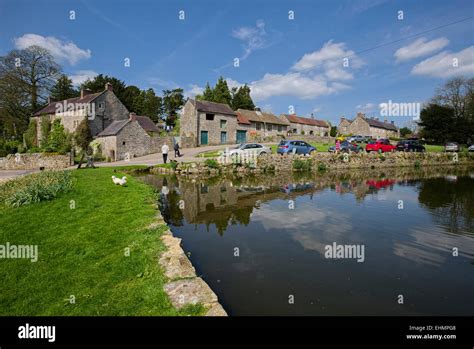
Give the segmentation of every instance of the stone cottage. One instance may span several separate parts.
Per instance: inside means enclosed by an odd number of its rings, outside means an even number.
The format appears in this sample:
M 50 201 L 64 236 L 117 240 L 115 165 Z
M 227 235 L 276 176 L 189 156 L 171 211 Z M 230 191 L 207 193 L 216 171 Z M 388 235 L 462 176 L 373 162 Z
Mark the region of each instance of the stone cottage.
M 129 119 L 113 121 L 109 126 L 97 135 L 96 142 L 100 144 L 100 151 L 105 158 L 110 161 L 115 161 L 131 159 L 134 157 L 160 152 L 161 147 L 164 142 L 168 142 L 169 147 L 172 148 L 172 140 L 167 137 L 159 137 L 159 128 L 154 124 L 152 120 L 145 116 L 139 116 L 134 113 L 130 113 Z
M 104 91 L 97 93 L 92 93 L 88 90 L 82 90 L 79 97 L 72 98 L 61 101 L 55 101 L 49 97 L 48 105 L 34 113 L 32 117 L 36 122 L 37 126 L 37 135 L 38 143 L 41 139 L 41 121 L 43 116 L 47 117 L 51 121 L 59 118 L 65 129 L 71 133 L 75 132 L 79 124 L 87 117 L 92 136 L 96 136 L 115 121 L 120 120 L 127 120 L 129 117 L 129 112 L 114 93 L 112 85 L 108 82 L 105 86 Z
M 262 141 L 271 138 L 281 136 L 286 136 L 290 123 L 277 117 L 273 113 L 263 112 L 257 108 L 254 110 L 239 109 L 236 111 L 237 115 L 237 119 L 239 126 L 248 130 L 249 139 L 254 139 L 257 141 Z
M 243 125 L 238 124 L 237 115 L 227 104 L 198 100 L 188 99 L 183 108 L 180 124 L 180 146 L 183 148 L 204 145 L 233 144 L 246 142 L 248 129 Z
M 399 138 L 399 129 L 395 126 L 394 121 L 388 122 L 387 120 L 381 121 L 377 118 L 367 118 L 364 114 L 359 112 L 356 117 L 352 120 L 342 118 L 338 127 L 339 134 L 349 134 L 365 136 L 369 136 L 375 139 L 384 138 L 391 138 L 389 137 Z
M 289 133 L 295 135 L 302 135 L 329 136 L 330 130 L 330 125 L 326 121 L 317 119 L 311 118 L 300 117 L 293 114 L 282 114 L 280 117 L 281 119 L 286 121 L 290 124 L 289 129 Z

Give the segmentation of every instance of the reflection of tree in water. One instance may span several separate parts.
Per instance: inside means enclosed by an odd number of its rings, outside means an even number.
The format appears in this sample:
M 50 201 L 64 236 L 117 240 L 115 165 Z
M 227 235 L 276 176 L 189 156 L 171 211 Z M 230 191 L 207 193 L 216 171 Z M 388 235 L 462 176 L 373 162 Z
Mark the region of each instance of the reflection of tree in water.
M 450 232 L 458 234 L 466 232 L 474 235 L 474 225 L 473 221 L 474 215 L 474 180 L 467 177 L 458 177 L 456 181 L 449 181 L 444 178 L 427 179 L 422 181 L 419 188 L 419 202 L 432 213 L 434 220 L 448 228 Z
M 181 198 L 176 189 L 173 182 L 170 184 L 171 188 L 167 196 L 160 192 L 159 199 L 159 205 L 161 213 L 165 221 L 166 222 L 175 226 L 183 226 L 183 213 L 179 206 Z M 164 182 L 163 185 L 169 184 Z
M 250 222 L 250 216 L 255 206 L 235 207 L 230 206 L 223 208 L 215 209 L 212 204 L 210 205 L 206 205 L 206 211 L 199 214 L 198 223 L 205 222 L 208 232 L 210 224 L 214 224 L 216 228 L 218 233 L 222 236 L 226 230 L 229 224 L 232 225 L 243 225 L 247 226 Z

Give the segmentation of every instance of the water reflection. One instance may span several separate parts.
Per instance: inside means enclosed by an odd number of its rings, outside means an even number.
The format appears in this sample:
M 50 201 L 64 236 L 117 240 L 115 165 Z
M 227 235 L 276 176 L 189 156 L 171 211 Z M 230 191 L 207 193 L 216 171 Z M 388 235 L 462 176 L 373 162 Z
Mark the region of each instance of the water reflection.
M 204 179 L 146 176 L 144 180 L 159 189 L 162 214 L 176 235 L 182 238 L 184 249 L 191 251 L 191 259 L 197 270 L 216 292 L 229 313 L 235 315 L 407 315 L 411 314 L 454 315 L 472 314 L 474 310 L 474 282 L 472 277 L 474 254 L 474 181 L 472 169 L 437 169 L 417 171 L 395 169 L 376 172 L 327 173 L 310 177 L 303 175 Z M 365 262 L 331 261 L 324 258 L 324 247 L 334 242 L 341 244 L 364 244 L 366 252 Z M 401 292 L 408 294 L 411 304 L 400 308 L 392 298 Z M 284 297 L 291 292 L 298 294 L 299 303 L 289 308 Z M 232 255 L 236 246 L 240 249 L 239 259 Z M 454 258 L 452 254 L 453 248 L 459 248 L 459 256 Z

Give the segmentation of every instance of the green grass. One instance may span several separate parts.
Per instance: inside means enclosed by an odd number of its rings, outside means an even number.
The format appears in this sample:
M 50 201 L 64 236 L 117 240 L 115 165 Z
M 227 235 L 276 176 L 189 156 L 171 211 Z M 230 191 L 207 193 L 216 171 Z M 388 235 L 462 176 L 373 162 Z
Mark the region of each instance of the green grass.
M 425 144 L 424 147 L 425 145 L 426 152 L 443 152 L 444 150 L 444 146 L 442 145 L 431 145 Z
M 189 307 L 181 311 L 174 309 L 163 290 L 166 280 L 158 265 L 158 257 L 164 247 L 160 239 L 161 233 L 167 229 L 166 224 L 154 229 L 145 228 L 155 220 L 156 211 L 152 204 L 155 196 L 152 188 L 130 176 L 126 187 L 112 185 L 111 175 L 122 177 L 123 173 L 114 173 L 111 168 L 76 170 L 72 172 L 75 182 L 73 189 L 67 193 L 62 194 L 52 201 L 42 202 L 19 208 L 0 207 L 0 243 L 38 245 L 39 258 L 35 264 L 26 259 L 0 259 L 0 315 L 197 315 L 203 312 L 202 306 Z M 71 295 L 75 296 L 75 305 L 68 302 Z M 125 248 L 130 248 L 130 256 L 125 256 Z M 71 199 L 75 201 L 75 209 L 70 208 Z
M 206 158 L 215 158 L 221 155 L 222 150 L 216 150 L 218 151 L 212 150 L 214 151 L 209 151 L 203 152 L 198 154 L 197 157 Z

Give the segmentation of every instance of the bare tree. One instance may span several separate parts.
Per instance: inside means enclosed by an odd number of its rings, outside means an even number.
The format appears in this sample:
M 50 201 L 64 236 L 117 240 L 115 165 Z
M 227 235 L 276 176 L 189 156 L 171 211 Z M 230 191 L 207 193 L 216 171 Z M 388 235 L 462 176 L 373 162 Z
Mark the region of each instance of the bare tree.
M 436 94 L 433 99 L 434 104 L 450 107 L 454 110 L 454 116 L 457 118 L 462 118 L 466 116 L 466 108 L 472 97 L 474 89 L 474 78 L 468 79 L 462 77 L 457 77 L 448 81 L 442 86 L 437 89 Z

